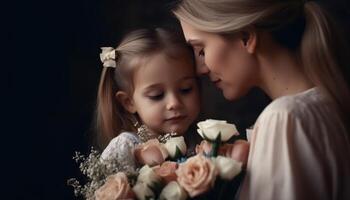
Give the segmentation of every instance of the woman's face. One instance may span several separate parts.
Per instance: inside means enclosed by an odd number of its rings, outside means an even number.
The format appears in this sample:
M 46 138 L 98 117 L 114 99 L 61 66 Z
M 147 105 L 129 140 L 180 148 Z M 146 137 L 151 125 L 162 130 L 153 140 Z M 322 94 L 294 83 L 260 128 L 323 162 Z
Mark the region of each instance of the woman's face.
M 226 99 L 233 100 L 245 95 L 253 86 L 255 86 L 257 81 L 258 67 L 255 57 L 248 51 L 246 46 L 239 34 L 229 39 L 227 39 L 217 34 L 200 31 L 192 26 L 185 22 L 181 21 L 182 30 L 187 41 L 193 48 L 195 54 L 197 74 L 202 75 L 208 75 L 210 79 L 216 86 L 222 90 Z

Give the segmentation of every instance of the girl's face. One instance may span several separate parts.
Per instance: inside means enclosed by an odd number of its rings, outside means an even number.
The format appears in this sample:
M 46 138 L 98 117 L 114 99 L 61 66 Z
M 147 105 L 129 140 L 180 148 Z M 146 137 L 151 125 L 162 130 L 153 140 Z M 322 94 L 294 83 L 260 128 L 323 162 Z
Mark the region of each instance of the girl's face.
M 253 58 L 252 54 L 247 51 L 247 48 L 244 43 L 238 35 L 233 37 L 232 39 L 226 39 L 222 36 L 212 33 L 204 32 L 196 29 L 192 26 L 185 22 L 181 21 L 182 30 L 187 41 L 193 48 L 195 53 L 197 73 L 201 75 L 208 75 L 210 79 L 216 86 L 222 90 L 226 99 L 233 100 L 245 95 L 249 90 L 251 88 L 256 85 L 257 77 L 257 73 L 258 73 L 256 60 Z
M 199 94 L 198 83 L 196 79 L 194 66 L 189 62 L 187 62 L 183 59 L 172 59 L 161 53 L 153 56 L 139 69 L 134 73 L 134 92 L 132 98 L 135 110 L 145 125 L 147 125 L 150 130 L 157 134 L 162 134 L 171 132 L 175 132 L 180 135 L 184 134 L 190 125 L 196 118 L 199 112 Z

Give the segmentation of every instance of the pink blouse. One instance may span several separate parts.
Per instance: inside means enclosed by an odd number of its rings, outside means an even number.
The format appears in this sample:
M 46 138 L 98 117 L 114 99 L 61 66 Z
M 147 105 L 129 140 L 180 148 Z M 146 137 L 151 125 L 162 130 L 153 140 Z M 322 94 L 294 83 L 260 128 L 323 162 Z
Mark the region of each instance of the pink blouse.
M 321 200 L 350 199 L 350 148 L 349 137 L 339 117 L 334 110 L 333 104 L 324 96 L 318 88 L 313 88 L 295 95 L 281 97 L 275 100 L 268 106 L 265 109 L 259 117 L 251 133 L 251 142 L 247 168 L 247 173 L 240 190 L 239 199 L 244 200 L 304 200 L 314 199 Z

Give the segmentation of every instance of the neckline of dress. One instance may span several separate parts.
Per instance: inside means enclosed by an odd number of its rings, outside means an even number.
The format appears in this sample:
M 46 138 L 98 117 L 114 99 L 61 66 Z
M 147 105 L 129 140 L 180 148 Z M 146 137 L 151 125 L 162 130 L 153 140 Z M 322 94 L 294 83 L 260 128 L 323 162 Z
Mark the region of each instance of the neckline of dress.
M 303 91 L 293 94 L 292 94 L 281 96 L 273 100 L 273 101 L 277 101 L 275 100 L 283 98 L 288 97 L 293 97 L 302 96 L 312 93 L 316 92 L 318 89 L 318 87 L 314 86 L 316 87 L 312 87 Z

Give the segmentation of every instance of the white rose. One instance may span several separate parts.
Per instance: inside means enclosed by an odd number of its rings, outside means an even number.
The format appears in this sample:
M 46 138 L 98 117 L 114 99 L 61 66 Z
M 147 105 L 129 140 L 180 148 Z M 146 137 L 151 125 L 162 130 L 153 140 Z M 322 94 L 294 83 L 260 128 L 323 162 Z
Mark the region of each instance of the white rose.
M 201 137 L 205 139 L 209 139 L 211 141 L 215 141 L 219 134 L 221 134 L 221 142 L 225 142 L 235 135 L 239 135 L 239 134 L 234 124 L 230 124 L 225 121 L 221 120 L 217 120 L 210 119 L 203 121 L 202 121 L 196 124 L 200 128 L 196 130 L 201 136 Z
M 230 158 L 225 157 L 221 156 L 217 156 L 219 157 L 213 158 L 215 162 L 216 167 L 219 169 L 219 174 L 221 178 L 226 180 L 230 180 L 240 173 L 242 168 L 242 163 L 237 161 Z
M 186 200 L 188 195 L 187 194 L 185 190 L 175 181 L 171 181 L 165 186 L 160 194 L 160 200 Z
M 137 178 L 137 183 L 143 183 L 151 187 L 154 187 L 161 183 L 161 177 L 154 172 L 152 168 L 150 168 L 147 164 L 140 169 L 139 174 Z
M 150 199 L 151 198 L 155 198 L 155 195 L 153 191 L 144 183 L 137 183 L 132 189 L 135 194 L 137 198 L 137 199 L 142 200 Z
M 180 155 L 176 155 L 177 151 L 177 147 L 180 151 L 181 155 L 185 155 L 187 150 L 187 147 L 183 136 L 178 136 L 180 137 L 172 137 L 165 143 L 165 147 L 167 150 L 171 158 L 175 158 Z

